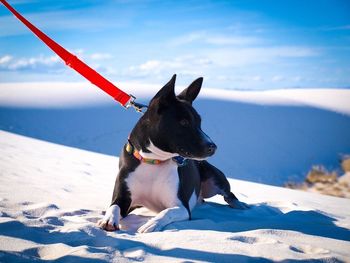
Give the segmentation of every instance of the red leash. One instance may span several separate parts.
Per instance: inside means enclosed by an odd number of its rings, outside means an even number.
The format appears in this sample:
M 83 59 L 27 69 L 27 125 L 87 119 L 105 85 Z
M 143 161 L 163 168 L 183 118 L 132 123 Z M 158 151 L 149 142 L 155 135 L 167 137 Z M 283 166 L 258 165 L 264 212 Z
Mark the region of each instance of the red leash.
M 45 34 L 32 24 L 4 0 L 0 0 L 21 22 L 25 25 L 41 40 L 49 47 L 60 57 L 64 60 L 67 65 L 76 71 L 92 83 L 104 91 L 120 103 L 123 107 L 128 108 L 132 106 L 138 111 L 142 111 L 142 108 L 146 106 L 135 102 L 134 103 L 135 97 L 124 92 L 117 87 L 101 75 L 78 58 L 73 54 L 69 52 Z

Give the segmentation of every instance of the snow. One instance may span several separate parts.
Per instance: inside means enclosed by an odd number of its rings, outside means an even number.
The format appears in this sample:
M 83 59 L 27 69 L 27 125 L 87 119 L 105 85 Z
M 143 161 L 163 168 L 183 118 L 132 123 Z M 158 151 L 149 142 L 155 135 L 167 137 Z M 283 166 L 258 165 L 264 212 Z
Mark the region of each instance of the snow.
M 218 146 L 217 153 L 209 160 L 222 169 L 228 177 L 280 186 L 289 181 L 301 182 L 312 166 L 320 164 L 331 170 L 338 167 L 341 154 L 350 154 L 350 89 L 302 89 L 255 91 L 217 90 L 204 87 L 194 105 L 202 117 L 204 130 Z M 91 84 L 81 83 L 47 83 L 0 83 L 0 129 L 52 142 L 110 155 L 118 156 L 121 148 L 140 115 L 131 110 L 126 111 L 105 94 Z M 118 83 L 117 86 L 137 96 L 140 102 L 147 103 L 150 96 L 154 95 L 160 86 L 135 83 Z M 177 87 L 179 91 L 184 87 Z
M 114 103 L 113 100 L 92 84 L 84 82 L 36 82 L 28 83 L 24 82 L 22 83 L 0 83 L 0 105 L 14 107 L 56 108 L 80 106 L 95 104 Z M 200 98 L 225 100 L 265 105 L 278 105 L 311 106 L 316 108 L 329 110 L 345 114 L 350 115 L 350 104 L 349 106 L 350 93 L 350 89 L 289 89 L 277 90 L 255 91 L 248 91 L 213 89 L 204 88 L 201 92 Z M 150 98 L 159 90 L 160 86 L 148 84 L 135 83 L 131 82 L 126 83 L 121 83 L 115 84 L 127 93 L 135 95 L 140 99 Z M 180 91 L 186 87 L 178 86 L 176 90 Z
M 95 224 L 101 217 L 111 197 L 114 180 L 118 169 L 118 157 L 110 156 L 42 141 L 2 131 L 0 135 L 0 262 L 25 262 L 37 260 L 58 260 L 62 262 L 131 262 L 135 261 L 158 262 L 267 262 L 271 261 L 318 260 L 325 262 L 349 261 L 350 257 L 350 200 L 233 179 L 229 179 L 234 192 L 243 201 L 251 205 L 249 210 L 234 210 L 225 205 L 221 197 L 215 197 L 194 210 L 193 220 L 170 224 L 164 231 L 145 234 L 135 233 L 135 229 L 151 216 L 150 212 L 140 209 L 122 222 L 124 230 L 110 233 L 97 228 Z
M 251 205 L 250 209 L 243 211 L 229 209 L 220 197 L 215 197 L 195 209 L 192 221 L 173 223 L 162 232 L 138 234 L 134 231 L 154 214 L 141 208 L 122 221 L 122 231 L 109 233 L 96 228 L 95 224 L 102 216 L 110 201 L 117 171 L 119 151 L 140 115 L 123 109 L 101 91 L 87 83 L 0 83 L 0 140 L 0 262 L 11 262 L 41 260 L 54 260 L 74 262 L 127 262 L 136 261 L 159 262 L 222 262 L 320 260 L 329 262 L 348 261 L 350 257 L 350 200 L 276 187 L 290 180 L 301 181 L 312 165 L 321 164 L 330 169 L 338 167 L 340 154 L 350 154 L 350 89 L 308 89 L 253 91 L 220 90 L 204 88 L 194 105 L 203 118 L 203 129 L 218 145 L 218 151 L 210 161 L 224 171 L 228 177 L 234 193 L 243 201 Z M 135 83 L 120 83 L 119 87 L 137 96 L 145 104 L 160 86 Z

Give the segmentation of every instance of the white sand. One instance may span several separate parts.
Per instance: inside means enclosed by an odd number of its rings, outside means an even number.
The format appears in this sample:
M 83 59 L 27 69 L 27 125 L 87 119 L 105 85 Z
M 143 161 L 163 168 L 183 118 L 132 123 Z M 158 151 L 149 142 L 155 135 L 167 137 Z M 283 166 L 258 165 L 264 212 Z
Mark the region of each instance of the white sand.
M 116 102 L 94 85 L 87 82 L 37 82 L 25 83 L 0 83 L 0 105 L 4 106 L 19 107 L 52 108 L 57 108 Z M 200 95 L 201 98 L 226 100 L 227 101 L 239 101 L 249 103 L 268 105 L 282 105 L 309 106 L 317 108 L 330 110 L 344 114 L 350 115 L 350 89 L 289 89 L 277 90 L 255 91 L 246 91 L 214 89 L 203 88 Z M 132 94 L 140 99 L 152 97 L 160 88 L 161 86 L 130 82 L 126 83 L 115 83 L 121 89 L 127 93 Z M 180 91 L 186 87 L 177 86 L 175 90 Z
M 138 234 L 134 231 L 147 217 L 133 214 L 123 221 L 124 231 L 108 233 L 95 227 L 95 222 L 100 218 L 111 197 L 114 180 L 117 173 L 118 158 L 45 142 L 5 132 L 0 132 L 0 262 L 25 262 L 37 260 L 60 260 L 60 262 L 132 262 L 136 261 L 159 262 L 240 262 L 320 259 L 327 262 L 350 261 L 350 200 L 230 179 L 231 186 L 238 197 L 252 206 L 249 210 L 241 211 L 233 210 L 226 206 L 220 197 L 214 198 L 204 205 L 197 208 L 193 215 L 193 220 L 171 224 L 164 231 L 146 234 Z

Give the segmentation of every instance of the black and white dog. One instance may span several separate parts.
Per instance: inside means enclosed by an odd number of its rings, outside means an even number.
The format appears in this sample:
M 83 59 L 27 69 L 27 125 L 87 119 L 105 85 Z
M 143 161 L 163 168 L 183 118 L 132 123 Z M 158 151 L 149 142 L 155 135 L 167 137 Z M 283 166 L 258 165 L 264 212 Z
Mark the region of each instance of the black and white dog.
M 214 154 L 217 147 L 213 142 L 201 129 L 201 117 L 191 105 L 199 93 L 202 85 L 203 78 L 198 78 L 186 89 L 176 96 L 174 90 L 176 75 L 174 75 L 170 81 L 156 94 L 150 102 L 148 109 L 136 124 L 121 154 L 119 164 L 120 170 L 115 182 L 111 206 L 107 210 L 103 219 L 98 222 L 98 226 L 109 231 L 119 230 L 119 219 L 125 217 L 136 207 L 142 206 L 159 213 L 139 228 L 138 232 L 144 232 L 159 231 L 172 222 L 187 220 L 191 217 L 191 212 L 197 203 L 216 194 L 222 195 L 231 208 L 246 208 L 245 204 L 238 201 L 235 195 L 230 192 L 230 186 L 224 174 L 204 159 Z

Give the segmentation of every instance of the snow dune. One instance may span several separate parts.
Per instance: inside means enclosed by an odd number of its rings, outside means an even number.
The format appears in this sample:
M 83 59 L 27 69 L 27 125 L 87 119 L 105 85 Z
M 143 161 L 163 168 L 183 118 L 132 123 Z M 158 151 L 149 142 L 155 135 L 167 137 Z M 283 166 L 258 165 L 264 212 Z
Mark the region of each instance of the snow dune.
M 4 106 L 28 108 L 55 108 L 84 106 L 93 104 L 98 105 L 98 104 L 113 103 L 110 98 L 94 85 L 84 82 L 38 82 L 28 83 L 25 82 L 21 83 L 0 83 L 0 105 Z M 307 106 L 334 111 L 344 114 L 350 115 L 350 108 L 349 104 L 350 94 L 350 89 L 289 89 L 277 90 L 255 91 L 246 91 L 215 89 L 210 89 L 204 88 L 201 92 L 201 98 L 235 101 L 264 105 L 282 105 Z M 147 99 L 153 96 L 159 90 L 161 86 L 149 84 L 132 83 L 132 82 L 116 84 L 129 94 L 135 95 L 140 99 Z M 176 91 L 180 91 L 186 87 L 177 85 Z
M 203 129 L 214 141 L 218 146 L 218 152 L 209 160 L 224 171 L 228 177 L 280 186 L 289 181 L 302 181 L 312 165 L 321 164 L 330 169 L 338 168 L 341 155 L 350 153 L 350 89 L 308 89 L 257 91 L 241 91 L 208 89 L 204 87 L 194 105 L 203 118 Z M 91 85 L 84 83 L 1 83 L 0 88 L 0 129 L 56 143 L 111 155 L 117 156 L 129 133 L 139 117 L 132 110 L 126 111 L 101 91 Z M 155 94 L 160 86 L 129 83 L 121 83 L 119 86 L 138 97 L 139 101 L 148 102 L 148 98 Z M 177 87 L 179 91 L 184 87 Z
M 114 181 L 118 167 L 119 158 L 41 141 L 2 131 L 0 135 L 0 262 L 19 262 L 56 260 L 60 262 L 131 262 L 135 261 L 158 262 L 257 262 L 286 261 L 291 262 L 305 260 L 328 262 L 348 261 L 350 257 L 350 200 L 303 192 L 238 180 L 229 179 L 233 190 L 243 201 L 250 204 L 251 208 L 243 211 L 233 210 L 226 206 L 220 197 L 213 198 L 193 212 L 193 220 L 171 224 L 164 231 L 145 234 L 135 234 L 135 229 L 152 215 L 149 211 L 139 210 L 122 222 L 124 231 L 108 233 L 95 227 L 95 222 L 100 218 L 110 199 Z

